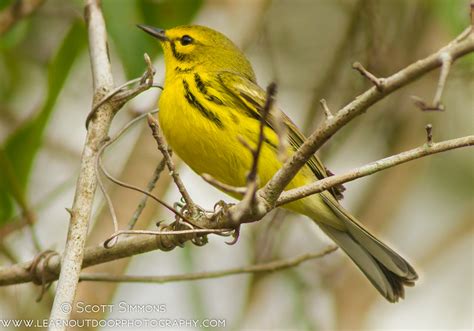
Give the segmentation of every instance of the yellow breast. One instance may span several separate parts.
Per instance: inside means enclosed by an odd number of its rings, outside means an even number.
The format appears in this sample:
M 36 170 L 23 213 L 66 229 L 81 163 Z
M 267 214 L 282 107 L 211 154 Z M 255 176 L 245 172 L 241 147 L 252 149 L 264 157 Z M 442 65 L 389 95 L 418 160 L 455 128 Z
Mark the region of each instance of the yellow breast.
M 207 173 L 223 183 L 240 187 L 246 185 L 246 176 L 251 166 L 252 158 L 250 151 L 238 140 L 240 136 L 252 146 L 258 141 L 259 121 L 243 114 L 245 113 L 229 107 L 227 102 L 220 104 L 215 100 L 209 100 L 200 90 L 194 73 L 180 75 L 167 83 L 159 101 L 159 119 L 162 130 L 168 143 L 174 152 L 189 166 L 198 174 Z M 275 148 L 278 144 L 278 138 L 272 130 L 265 130 L 266 139 L 260 155 L 258 173 L 261 185 L 265 184 L 281 166 Z M 292 188 L 301 186 L 315 180 L 314 174 L 305 166 L 286 188 Z M 286 206 L 291 209 L 302 213 L 306 213 L 307 198 Z M 226 96 L 213 91 L 218 98 L 225 98 Z M 211 79 L 205 76 L 199 79 Z M 313 200 L 312 204 L 321 202 Z
M 236 117 L 231 115 L 233 110 L 221 105 L 217 105 L 204 98 L 196 86 L 194 76 L 190 75 L 181 75 L 178 79 L 174 79 L 170 84 L 166 85 L 159 102 L 159 120 L 164 134 L 170 146 L 186 164 L 199 174 L 207 173 L 219 180 L 232 185 L 241 186 L 245 184 L 245 174 L 251 163 L 251 154 L 244 149 L 237 138 L 239 134 L 235 121 Z

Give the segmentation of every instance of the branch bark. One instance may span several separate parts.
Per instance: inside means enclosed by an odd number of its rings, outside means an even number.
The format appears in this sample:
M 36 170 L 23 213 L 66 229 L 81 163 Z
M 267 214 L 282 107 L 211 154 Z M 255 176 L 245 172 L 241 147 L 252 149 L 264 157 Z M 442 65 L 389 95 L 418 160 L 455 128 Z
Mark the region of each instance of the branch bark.
M 326 190 L 337 185 L 358 179 L 412 160 L 450 150 L 474 145 L 474 135 L 473 135 L 437 143 L 433 143 L 429 141 L 423 146 L 395 155 L 379 160 L 352 170 L 344 174 L 331 176 L 310 184 L 298 188 L 285 191 L 279 198 L 277 202 L 277 206 L 285 204 Z
M 241 274 L 248 273 L 273 272 L 297 266 L 306 261 L 323 257 L 337 250 L 338 246 L 330 246 L 323 251 L 318 253 L 309 253 L 286 259 L 277 260 L 265 263 L 216 271 L 191 273 L 179 275 L 159 276 L 136 276 L 128 275 L 96 274 L 81 274 L 80 281 L 111 282 L 142 283 L 159 283 L 159 284 L 171 282 L 196 280 L 205 279 L 217 278 Z
M 61 308 L 63 304 L 72 306 L 82 265 L 86 238 L 97 182 L 95 174 L 95 162 L 99 149 L 107 135 L 115 110 L 111 103 L 105 102 L 99 109 L 88 130 L 81 160 L 80 174 L 77 183 L 73 205 L 70 211 L 71 216 L 65 250 L 63 254 L 61 263 L 62 267 L 50 318 L 52 320 L 66 322 L 69 318 L 71 313 Z M 89 48 L 93 80 L 94 98 L 94 104 L 98 103 L 114 86 L 110 63 L 107 50 L 107 36 L 104 19 L 99 4 L 97 0 L 86 0 L 85 7 L 85 19 L 88 26 L 89 42 Z M 52 325 L 51 330 L 65 330 L 66 323 L 59 323 Z

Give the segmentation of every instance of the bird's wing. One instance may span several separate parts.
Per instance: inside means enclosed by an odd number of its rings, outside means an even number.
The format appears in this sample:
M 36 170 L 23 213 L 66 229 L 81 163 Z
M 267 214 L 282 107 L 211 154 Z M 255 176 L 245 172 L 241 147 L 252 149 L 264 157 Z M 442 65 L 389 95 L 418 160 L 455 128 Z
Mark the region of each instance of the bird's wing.
M 238 100 L 238 104 L 235 105 L 237 109 L 242 109 L 246 115 L 254 118 L 260 121 L 262 112 L 266 99 L 266 95 L 265 91 L 253 82 L 238 74 L 231 72 L 219 72 L 217 75 L 219 82 L 226 92 L 231 94 Z M 289 117 L 280 110 L 275 107 L 270 113 L 267 119 L 266 123 L 268 127 L 275 131 L 275 119 L 274 112 L 278 111 L 287 129 L 289 142 L 294 152 L 302 145 L 306 138 Z M 332 174 L 322 163 L 315 154 L 308 160 L 307 164 L 318 179 L 322 179 Z M 343 198 L 342 192 L 346 189 L 341 185 L 335 187 L 330 190 L 331 194 L 337 199 Z

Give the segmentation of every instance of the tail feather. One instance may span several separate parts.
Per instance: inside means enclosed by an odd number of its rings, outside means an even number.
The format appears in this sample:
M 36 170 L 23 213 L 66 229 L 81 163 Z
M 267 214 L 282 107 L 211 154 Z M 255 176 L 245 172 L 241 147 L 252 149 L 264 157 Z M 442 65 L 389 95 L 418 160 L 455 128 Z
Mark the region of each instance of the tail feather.
M 407 261 L 386 245 L 376 238 L 360 225 L 355 218 L 348 213 L 345 209 L 336 202 L 326 198 L 322 195 L 323 199 L 342 223 L 344 230 L 337 229 L 327 224 L 318 222 L 315 220 L 324 232 L 341 247 L 341 248 L 356 264 L 367 277 L 378 291 L 390 302 L 397 302 L 400 298 L 404 299 L 404 286 L 413 286 L 418 276 L 414 269 Z
M 369 248 L 360 243 L 351 233 L 338 230 L 328 225 L 317 223 L 325 233 L 340 246 L 343 251 L 352 259 L 359 268 L 367 277 L 377 290 L 390 302 L 397 302 L 400 298 L 404 299 L 404 286 L 413 286 L 414 282 L 417 278 L 417 274 L 409 264 L 404 259 L 384 245 L 378 246 L 373 246 Z M 392 260 L 403 261 L 404 267 L 393 270 L 393 263 L 385 263 Z M 390 259 L 385 258 L 387 255 L 391 255 Z M 377 257 L 383 255 L 383 260 Z M 374 238 L 376 243 L 381 242 Z M 403 270 L 412 270 L 408 273 Z M 381 249 L 384 253 L 380 254 Z M 368 241 L 364 240 L 365 244 Z
M 417 274 L 413 267 L 403 258 L 386 245 L 371 234 L 365 229 L 355 220 L 351 216 L 351 221 L 346 223 L 349 232 L 354 238 L 358 242 L 364 247 L 384 266 L 393 273 L 412 282 L 418 278 Z

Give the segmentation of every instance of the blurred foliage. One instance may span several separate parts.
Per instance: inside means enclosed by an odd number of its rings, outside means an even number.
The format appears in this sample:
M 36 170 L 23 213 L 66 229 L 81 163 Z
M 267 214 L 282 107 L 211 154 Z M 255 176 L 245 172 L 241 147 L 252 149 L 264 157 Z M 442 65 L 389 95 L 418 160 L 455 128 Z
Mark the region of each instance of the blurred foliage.
M 29 20 L 25 20 L 17 23 L 10 31 L 0 38 L 0 50 L 5 50 L 10 49 L 16 46 L 25 38 L 27 33 L 29 29 Z
M 59 43 L 58 50 L 49 62 L 47 73 L 48 81 L 45 99 L 39 110 L 12 131 L 0 148 L 0 225 L 11 219 L 15 211 L 15 202 L 23 209 L 27 208 L 28 181 L 37 154 L 41 146 L 45 129 L 54 110 L 57 99 L 77 58 L 85 48 L 87 39 L 84 20 L 73 19 L 63 40 Z M 147 51 L 152 58 L 161 50 L 154 39 L 136 28 L 135 24 L 147 24 L 160 27 L 167 27 L 189 23 L 202 5 L 202 0 L 188 0 L 166 1 L 142 0 L 135 1 L 123 0 L 103 0 L 102 4 L 109 34 L 125 72 L 126 77 L 130 79 L 140 76 L 145 70 L 143 55 Z M 21 62 L 18 57 L 18 53 L 27 36 L 34 33 L 30 17 L 17 23 L 10 31 L 0 38 L 0 74 L 2 78 L 0 82 L 0 106 L 6 107 L 6 103 L 14 96 L 21 84 Z M 67 4 L 76 10 L 82 7 L 82 1 Z M 6 7 L 14 1 L 1 1 L 0 8 Z
M 136 24 L 145 24 L 163 28 L 189 23 L 197 12 L 202 3 L 202 0 L 186 0 L 164 1 L 142 0 L 135 1 L 123 0 L 103 0 L 102 4 L 109 34 L 113 43 L 122 62 L 127 78 L 130 79 L 140 76 L 145 70 L 145 64 L 143 59 L 143 55 L 146 51 L 152 58 L 158 54 L 161 50 L 156 41 L 151 37 L 136 27 Z
M 62 89 L 77 56 L 85 48 L 86 42 L 86 36 L 84 22 L 77 20 L 73 24 L 61 43 L 57 52 L 49 64 L 48 71 L 48 83 L 47 94 L 43 105 L 39 111 L 31 118 L 22 123 L 7 139 L 4 146 L 3 162 L 0 166 L 2 170 L 9 178 L 0 182 L 0 224 L 12 216 L 12 202 L 8 197 L 14 192 L 13 198 L 23 207 L 25 206 L 27 187 L 29 177 L 34 160 L 41 145 L 43 134 L 58 97 Z M 11 171 L 5 171 L 9 167 Z
M 15 0 L 1 0 L 0 3 L 0 10 L 1 10 L 11 5 Z
M 392 73 L 421 56 L 427 55 L 461 32 L 469 23 L 469 0 L 338 0 L 264 1 L 271 10 L 258 14 L 258 1 L 240 0 L 223 1 L 213 0 L 206 4 L 214 7 L 211 14 L 207 13 L 205 24 L 218 25 L 227 17 L 223 8 L 237 18 L 226 22 L 230 29 L 241 31 L 245 6 L 246 24 L 255 24 L 255 28 L 245 28 L 250 37 L 252 61 L 260 70 L 259 54 L 266 60 L 275 52 L 278 70 L 290 68 L 284 78 L 286 84 L 302 93 L 295 97 L 304 99 L 311 92 L 303 82 L 309 77 L 316 77 L 329 68 L 326 51 L 337 56 L 338 31 L 349 17 L 354 4 L 361 3 L 363 9 L 352 32 L 341 48 L 336 74 L 328 74 L 327 89 L 322 96 L 337 108 L 371 85 L 350 69 L 350 63 L 358 59 L 376 73 L 383 75 Z M 6 224 L 18 210 L 32 208 L 40 223 L 43 240 L 48 246 L 57 244 L 57 230 L 65 230 L 66 223 L 54 222 L 65 215 L 40 212 L 46 204 L 62 211 L 64 194 L 61 187 L 28 187 L 33 168 L 42 176 L 55 176 L 43 165 L 35 167 L 35 159 L 42 148 L 56 157 L 60 152 L 53 149 L 62 143 L 48 141 L 49 133 L 65 123 L 49 123 L 66 82 L 73 82 L 77 93 L 72 97 L 84 98 L 83 91 L 91 89 L 89 81 L 73 81 L 72 69 L 89 70 L 85 57 L 86 31 L 82 18 L 84 0 L 49 0 L 33 15 L 18 22 L 0 40 L 0 136 L 7 138 L 0 142 L 0 230 L 15 229 L 19 222 Z M 350 184 L 345 203 L 353 206 L 364 222 L 380 233 L 395 226 L 396 214 L 411 215 L 409 222 L 397 224 L 406 235 L 402 238 L 392 238 L 414 258 L 421 256 L 431 244 L 447 252 L 454 248 L 425 238 L 433 232 L 449 237 L 449 229 L 457 220 L 449 219 L 438 229 L 436 215 L 439 211 L 454 214 L 462 210 L 464 201 L 472 196 L 473 159 L 464 157 L 470 151 L 459 151 L 417 162 L 374 176 L 365 187 L 363 182 Z M 232 329 L 239 329 L 249 321 L 258 320 L 262 304 L 272 315 L 261 316 L 263 320 L 285 321 L 294 328 L 309 330 L 328 329 L 326 320 L 318 321 L 321 316 L 336 323 L 332 329 L 363 329 L 360 325 L 367 318 L 371 293 L 355 268 L 328 262 L 323 269 L 314 268 L 314 279 L 308 266 L 283 272 L 280 277 L 270 273 L 249 275 L 244 288 L 237 288 L 236 299 L 244 291 L 243 307 L 232 297 L 232 311 L 240 315 Z M 424 139 L 423 125 L 433 120 L 428 114 L 415 111 L 409 97 L 413 93 L 429 99 L 433 94 L 440 74 L 435 71 L 377 106 L 384 111 L 374 111 L 349 125 L 325 146 L 326 159 L 341 170 L 351 165 L 389 155 L 417 145 Z M 156 40 L 137 28 L 135 24 L 146 24 L 163 28 L 189 23 L 201 7 L 204 0 L 102 0 L 112 61 L 123 69 L 126 79 L 138 78 L 145 69 L 143 52 L 155 59 L 161 50 Z M 474 68 L 474 55 L 461 59 L 452 67 L 443 101 L 450 107 L 448 112 L 432 114 L 437 117 L 435 139 L 458 136 L 459 123 L 469 116 L 466 97 Z M 208 300 L 222 301 L 222 293 L 207 292 L 202 281 L 184 284 L 186 295 L 179 313 L 191 310 L 194 318 L 203 318 L 215 311 Z M 177 253 L 179 271 L 188 273 L 214 265 L 223 249 L 215 249 L 207 264 L 194 252 L 195 247 L 187 246 Z M 288 237 L 289 230 L 298 222 L 288 223 L 265 234 L 275 247 L 285 252 L 292 247 L 317 247 L 308 240 Z M 429 192 L 416 197 L 417 208 L 406 212 L 405 197 L 411 198 L 422 175 L 434 183 L 432 187 L 441 200 L 424 201 Z M 459 298 L 465 297 L 466 289 L 457 283 L 449 292 L 457 302 L 447 300 L 443 311 L 460 311 Z M 150 295 L 152 287 L 138 286 L 121 294 L 118 300 Z M 259 238 L 248 245 L 251 256 L 265 256 L 266 244 Z M 3 304 L 10 305 L 13 296 L 30 299 L 16 286 L 11 297 L 1 293 Z M 272 292 L 279 286 L 287 286 L 285 300 L 276 300 Z M 318 317 L 312 316 L 312 295 L 318 294 Z M 425 272 L 426 281 L 415 287 L 422 299 L 423 287 L 433 283 Z M 18 309 L 18 316 L 35 311 L 29 303 Z M 33 190 L 47 193 L 29 203 L 28 196 Z M 18 0 L 0 0 L 1 10 Z M 258 41 L 258 36 L 268 33 L 269 45 Z M 28 245 L 21 245 L 18 256 L 29 254 Z M 232 250 L 239 261 L 243 255 L 241 246 Z M 134 181 L 146 180 L 147 173 L 137 173 Z M 42 319 L 51 306 L 43 302 Z M 280 33 L 265 31 L 268 27 L 281 28 Z M 88 285 L 83 291 L 93 292 L 98 288 Z M 324 305 L 325 296 L 330 293 L 332 301 Z M 264 261 L 281 255 L 268 253 Z M 160 287 L 160 295 L 173 285 Z M 231 277 L 224 285 L 236 286 Z M 19 109 L 18 104 L 28 106 L 26 112 Z M 181 295 L 177 290 L 173 297 L 180 301 Z M 157 264 L 151 255 L 146 263 Z M 283 85 L 283 100 L 289 90 Z M 453 270 L 452 266 L 443 264 L 442 269 Z M 427 242 L 418 246 L 417 237 Z M 317 113 L 322 114 L 316 97 Z M 67 170 L 74 171 L 68 159 Z M 114 293 L 107 293 L 104 298 L 112 298 Z M 254 13 L 258 22 L 250 22 Z M 69 96 L 69 104 L 78 101 Z M 15 236 L 28 241 L 29 236 Z M 258 227 L 261 233 L 270 228 Z M 88 109 L 81 109 L 85 118 Z M 73 159 L 76 166 L 79 162 L 79 157 Z M 410 293 L 409 300 L 417 299 Z M 105 220 L 99 216 L 96 223 Z M 55 131 L 54 139 L 61 135 Z M 398 316 L 395 310 L 389 315 Z
M 24 20 L 15 25 L 9 32 L 2 36 L 0 36 L 0 74 L 2 78 L 0 81 L 0 100 L 8 100 L 12 97 L 13 93 L 18 85 L 20 76 L 20 62 L 15 54 L 15 50 L 25 38 L 30 28 L 29 20 Z
M 439 17 L 441 22 L 445 24 L 452 36 L 455 36 L 465 29 L 469 22 L 469 11 L 468 11 L 470 0 L 430 0 L 429 2 L 431 5 L 435 14 Z M 465 5 L 459 5 L 459 3 L 463 4 Z

